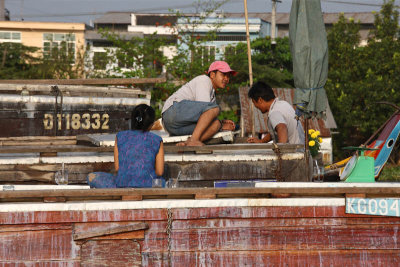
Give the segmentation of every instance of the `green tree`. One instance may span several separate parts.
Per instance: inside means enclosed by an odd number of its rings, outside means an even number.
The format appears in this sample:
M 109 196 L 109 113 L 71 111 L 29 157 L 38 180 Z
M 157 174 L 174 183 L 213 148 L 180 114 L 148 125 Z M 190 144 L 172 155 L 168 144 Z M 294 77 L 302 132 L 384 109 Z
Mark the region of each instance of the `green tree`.
M 1 66 L 0 71 L 0 78 L 5 79 L 49 79 L 72 78 L 76 78 L 81 77 L 83 70 L 83 61 L 82 56 L 78 55 L 76 57 L 75 53 L 67 53 L 63 47 L 60 49 L 53 49 L 52 53 L 45 55 L 36 47 L 30 47 L 16 43 L 0 43 Z
M 0 79 L 26 79 L 33 78 L 35 72 L 34 67 L 39 61 L 38 57 L 33 56 L 38 50 L 37 48 L 25 46 L 21 44 L 17 43 L 0 43 Z
M 216 33 L 223 24 L 219 21 L 214 22 L 207 33 L 201 33 L 197 31 L 198 26 L 202 24 L 220 7 L 228 0 L 222 1 L 198 1 L 196 5 L 198 13 L 203 15 L 196 17 L 186 16 L 178 11 L 174 12 L 170 17 L 170 21 L 162 25 L 157 24 L 154 26 L 168 28 L 173 34 L 167 38 L 159 35 L 156 32 L 150 35 L 146 35 L 142 38 L 137 38 L 126 39 L 122 36 L 107 29 L 101 30 L 102 35 L 106 37 L 111 43 L 112 48 L 107 49 L 107 55 L 102 59 L 111 65 L 117 62 L 118 66 L 108 71 L 92 72 L 92 75 L 98 76 L 108 77 L 116 75 L 122 75 L 126 77 L 156 77 L 160 75 L 162 69 L 166 70 L 167 76 L 167 82 L 162 84 L 156 84 L 152 91 L 152 103 L 159 115 L 162 102 L 184 83 L 207 70 L 210 63 L 215 60 L 215 55 L 218 51 L 209 50 L 205 45 L 216 38 Z M 169 49 L 175 53 L 170 59 L 165 57 L 162 52 L 163 49 Z
M 254 81 L 260 80 L 269 84 L 273 87 L 289 88 L 293 87 L 292 64 L 288 37 L 276 39 L 277 44 L 272 46 L 270 37 L 265 38 L 257 38 L 251 42 L 252 56 L 252 69 Z M 233 47 L 229 47 L 225 56 L 226 61 L 232 66 L 232 68 L 238 71 L 238 75 L 232 79 L 231 87 L 236 87 L 248 84 L 249 76 L 247 50 L 247 43 L 240 43 Z
M 346 20 L 343 15 L 328 33 L 328 38 L 330 63 L 326 90 L 331 108 L 338 126 L 339 133 L 333 137 L 334 153 L 335 157 L 344 157 L 342 147 L 350 145 L 359 145 L 365 142 L 372 134 L 388 117 L 392 110 L 388 107 L 375 104 L 379 101 L 388 101 L 396 103 L 400 100 L 400 56 L 400 43 L 398 39 L 400 35 L 398 20 L 398 12 L 394 7 L 394 1 L 385 1 L 380 12 L 375 15 L 374 29 L 370 33 L 366 46 L 360 45 L 359 24 L 350 19 Z

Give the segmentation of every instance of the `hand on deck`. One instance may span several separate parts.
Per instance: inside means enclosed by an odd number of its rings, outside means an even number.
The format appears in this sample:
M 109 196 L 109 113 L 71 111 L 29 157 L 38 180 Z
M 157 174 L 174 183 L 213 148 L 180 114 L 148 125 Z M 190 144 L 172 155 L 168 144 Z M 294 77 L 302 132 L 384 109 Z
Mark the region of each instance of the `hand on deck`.
M 235 129 L 235 123 L 231 120 L 223 120 L 221 121 L 222 125 L 221 130 L 232 131 L 236 130 Z
M 247 139 L 247 142 L 250 143 L 263 143 L 263 141 L 262 140 L 255 137 L 251 137 Z

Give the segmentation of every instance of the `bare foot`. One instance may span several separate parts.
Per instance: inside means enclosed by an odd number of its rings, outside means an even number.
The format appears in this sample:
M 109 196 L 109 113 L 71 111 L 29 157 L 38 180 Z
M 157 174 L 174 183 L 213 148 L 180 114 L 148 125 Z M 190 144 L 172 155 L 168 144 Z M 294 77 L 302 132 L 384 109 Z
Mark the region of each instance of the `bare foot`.
M 202 141 L 197 140 L 193 140 L 190 138 L 185 142 L 186 144 L 186 146 L 204 146 L 204 143 L 200 142 Z
M 186 146 L 186 142 L 180 142 L 175 145 L 177 146 Z

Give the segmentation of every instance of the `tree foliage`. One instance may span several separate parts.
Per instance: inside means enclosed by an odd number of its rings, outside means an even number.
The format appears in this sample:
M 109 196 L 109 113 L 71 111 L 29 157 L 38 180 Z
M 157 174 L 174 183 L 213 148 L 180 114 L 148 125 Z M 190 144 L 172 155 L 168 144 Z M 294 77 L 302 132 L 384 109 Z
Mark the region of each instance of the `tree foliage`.
M 39 49 L 31 47 L 28 47 L 18 43 L 0 43 L 0 79 L 28 79 L 34 77 L 34 64 L 38 63 L 38 59 L 32 55 Z
M 83 57 L 79 55 L 65 53 L 67 52 L 62 49 L 54 49 L 50 55 L 43 55 L 39 48 L 26 46 L 18 43 L 6 43 L 0 43 L 0 79 L 50 79 L 73 78 L 81 77 L 83 72 Z
M 352 19 L 346 19 L 342 14 L 338 21 L 328 33 L 328 37 L 330 64 L 326 89 L 331 108 L 338 126 L 338 134 L 334 136 L 334 155 L 341 157 L 343 154 L 342 147 L 350 145 L 361 145 L 386 121 L 393 110 L 387 106 L 375 104 L 379 101 L 387 101 L 398 104 L 400 99 L 400 44 L 399 40 L 400 32 L 398 23 L 399 13 L 394 7 L 394 1 L 385 1 L 380 12 L 375 15 L 374 27 L 371 31 L 365 46 L 361 45 L 359 33 L 360 25 Z
M 267 38 L 257 38 L 251 42 L 252 58 L 252 65 L 253 81 L 264 81 L 273 87 L 288 88 L 293 87 L 292 64 L 288 38 L 276 38 L 276 45 L 271 45 L 271 40 L 268 36 Z M 234 47 L 228 48 L 225 57 L 226 61 L 232 66 L 232 68 L 238 71 L 238 75 L 232 80 L 231 86 L 236 87 L 248 84 L 249 82 L 249 75 L 247 49 L 247 43 L 239 43 Z

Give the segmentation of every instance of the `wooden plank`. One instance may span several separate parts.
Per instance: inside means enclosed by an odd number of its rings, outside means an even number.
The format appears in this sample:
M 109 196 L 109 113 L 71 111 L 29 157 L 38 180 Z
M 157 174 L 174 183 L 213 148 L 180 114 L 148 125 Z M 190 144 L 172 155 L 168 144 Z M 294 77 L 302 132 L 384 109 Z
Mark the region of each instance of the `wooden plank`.
M 80 259 L 72 260 L 59 260 L 55 261 L 51 260 L 36 260 L 33 264 L 31 261 L 27 260 L 22 260 L 4 261 L 0 259 L 0 266 L 5 267 L 23 267 L 30 266 L 34 267 L 45 266 L 54 266 L 56 261 L 56 265 L 58 266 L 79 267 L 81 266 Z
M 55 261 L 59 260 L 63 261 L 68 260 L 77 260 L 77 249 L 72 239 L 72 229 L 57 229 L 55 226 L 55 229 L 47 230 L 33 230 L 10 232 L 0 232 L 0 259 L 3 261 L 28 261 L 26 262 L 35 261 L 40 261 L 51 260 Z
M 218 145 L 209 145 L 197 147 L 189 146 L 180 147 L 178 146 L 165 146 L 165 151 L 169 153 L 188 152 L 193 152 L 200 153 L 204 151 L 204 153 L 208 153 L 211 151 L 217 151 L 226 150 L 230 151 L 241 150 L 271 150 L 274 148 L 273 144 L 220 144 Z M 278 146 L 282 153 L 293 152 L 304 147 L 302 145 L 290 144 L 279 144 Z
M 122 267 L 127 266 L 142 266 L 141 253 L 141 249 L 139 243 L 132 240 L 102 240 L 96 241 L 94 240 L 90 240 L 82 244 L 81 253 L 81 266 L 118 266 Z
M 40 152 L 40 157 L 55 157 L 57 156 L 57 152 Z
M 262 218 L 258 217 L 246 218 L 210 218 L 188 219 L 183 219 L 174 220 L 173 225 L 173 230 L 204 229 L 239 228 L 259 228 L 282 227 L 316 227 L 323 225 L 327 226 L 352 227 L 359 225 L 378 225 L 382 227 L 393 228 L 398 226 L 400 222 L 399 218 L 389 217 L 348 217 L 344 216 L 342 217 L 283 217 L 270 217 Z M 165 229 L 165 225 L 160 222 L 151 222 L 149 225 L 149 229 L 154 230 L 156 229 L 161 231 Z
M 139 84 L 149 84 L 162 83 L 166 81 L 166 78 L 104 78 L 102 79 L 44 79 L 36 79 L 22 80 L 24 79 L 16 80 L 0 80 L 0 84 L 38 84 L 59 85 L 106 85 L 104 84 L 112 85 L 116 85 Z
M 8 171 L 0 171 L 0 181 L 3 182 L 13 183 L 24 182 L 29 182 L 33 181 L 49 183 L 54 183 L 54 173 L 52 172 L 45 172 L 41 171 L 29 170 L 19 171 L 12 170 Z
M 140 209 L 142 210 L 120 210 L 96 211 L 47 211 L 25 212 L 4 212 L 0 213 L 0 224 L 22 224 L 57 223 L 88 222 L 104 222 L 137 221 L 167 220 L 167 214 L 165 210 L 161 209 L 152 209 L 146 210 Z
M 76 140 L 58 140 L 54 141 L 0 141 L 0 146 L 25 146 L 27 145 L 32 146 L 51 146 L 55 145 L 59 146 L 66 145 L 76 145 Z
M 67 199 L 64 197 L 44 197 L 43 200 L 43 202 L 48 203 L 62 202 L 66 202 Z
M 348 193 L 350 194 L 345 194 L 345 197 L 348 198 L 365 198 L 366 196 L 366 194 L 358 193 L 360 194 L 354 194 Z
M 21 232 L 30 231 L 49 230 L 71 230 L 72 232 L 72 224 L 70 223 L 65 224 L 61 223 L 55 223 L 47 224 L 44 223 L 40 224 L 27 224 L 7 225 L 0 225 L 0 232 Z
M 113 151 L 114 147 L 93 147 L 78 145 L 68 145 L 70 146 L 64 145 L 66 146 L 43 146 L 39 147 L 35 146 L 30 146 L 8 147 L 3 147 L 0 149 L 0 153 L 30 153 L 51 152 L 56 152 L 54 153 L 61 152 L 109 152 Z
M 147 229 L 148 225 L 147 224 L 142 222 L 137 222 L 139 223 L 132 223 L 128 225 L 114 227 L 106 228 L 91 230 L 81 233 L 74 234 L 74 240 L 88 239 L 89 238 L 120 233 L 129 232 L 139 230 Z
M 90 231 L 101 230 L 107 228 L 113 228 L 117 227 L 126 226 L 137 222 L 131 221 L 117 221 L 113 222 L 102 222 L 80 223 L 74 223 L 74 227 L 73 231 L 74 235 L 78 235 Z M 90 237 L 90 240 L 113 239 L 144 239 L 144 234 L 145 230 L 135 230 L 135 231 L 112 234 L 104 236 L 94 237 Z M 155 224 L 151 222 L 146 222 L 146 224 L 154 226 Z M 165 225 L 164 228 L 165 231 Z
M 123 233 L 107 235 L 106 236 L 94 237 L 90 238 L 90 240 L 143 240 L 145 235 L 145 230 L 138 230 L 136 231 Z
M 143 196 L 141 195 L 130 195 L 126 196 L 122 196 L 122 200 L 125 201 L 139 201 L 143 200 Z
M 14 137 L 0 137 L 0 141 L 24 141 L 28 142 L 35 141 L 47 141 L 66 140 L 76 140 L 76 136 L 28 136 L 16 137 L 12 136 Z
M 63 145 L 65 146 L 49 146 L 37 147 L 33 146 L 9 147 L 5 147 L 1 148 L 0 153 L 32 153 L 45 151 L 54 152 L 95 152 L 99 152 L 112 151 L 114 147 L 93 147 L 78 145 L 74 146 Z M 274 147 L 270 144 L 242 144 L 238 145 L 234 144 L 223 144 L 219 145 L 210 145 L 199 147 L 187 147 L 169 146 L 165 146 L 165 153 L 190 152 L 196 152 L 200 153 L 204 151 L 208 153 L 211 151 L 227 151 L 244 150 L 248 149 L 253 150 L 272 150 Z M 287 144 L 283 144 L 279 146 L 279 147 L 283 153 L 293 152 L 302 146 L 297 145 Z
M 0 163 L 0 181 L 4 183 L 9 183 L 24 182 L 28 183 L 37 182 L 44 182 L 54 184 L 54 173 L 62 169 L 62 164 L 36 164 L 32 165 L 20 164 L 11 164 L 1 165 Z M 114 162 L 99 162 L 90 164 L 80 163 L 66 164 L 65 169 L 69 171 L 69 184 L 79 184 L 86 183 L 86 178 L 89 173 L 96 171 L 110 172 L 113 171 L 114 166 Z
M 128 188 L 106 189 L 83 189 L 69 190 L 65 189 L 57 190 L 31 190 L 9 191 L 4 191 L 0 192 L 0 199 L 25 198 L 40 198 L 54 196 L 61 196 L 70 198 L 77 197 L 119 197 L 133 195 L 141 195 L 144 197 L 154 196 L 188 197 L 193 197 L 197 194 L 213 194 L 222 197 L 226 195 L 233 196 L 235 195 L 242 196 L 264 195 L 273 193 L 278 194 L 293 194 L 311 196 L 325 196 L 331 194 L 343 195 L 347 193 L 362 193 L 380 195 L 390 194 L 400 196 L 400 187 L 336 187 L 314 187 L 311 182 L 309 187 L 295 187 L 247 188 L 162 188 L 158 189 L 148 188 Z
M 250 228 L 244 227 L 232 228 L 228 227 L 224 228 L 198 229 L 191 228 L 184 230 L 177 230 L 173 229 L 171 239 L 171 249 L 174 251 L 219 251 L 270 250 L 274 251 L 293 250 L 315 250 L 322 249 L 326 250 L 347 249 L 387 249 L 400 248 L 400 235 L 397 231 L 398 225 L 392 227 L 376 225 L 368 225 L 336 226 L 310 226 L 306 227 L 299 225 L 296 227 L 274 227 L 266 228 L 258 227 Z M 158 235 L 154 233 L 150 236 L 145 238 L 149 246 L 148 251 L 157 249 L 151 245 L 153 240 L 160 239 L 164 237 L 164 232 L 159 231 Z
M 173 266 L 197 266 L 201 263 L 205 266 L 276 266 L 398 266 L 400 262 L 400 252 L 396 249 L 390 250 L 333 250 L 327 251 L 323 250 L 307 251 L 239 251 L 193 252 L 172 252 L 172 258 Z M 168 256 L 166 252 L 157 252 L 152 252 L 142 253 L 143 266 L 167 266 Z
M 198 194 L 195 194 L 195 199 L 215 199 L 216 197 L 216 195 L 214 194 L 209 194 L 202 193 Z

